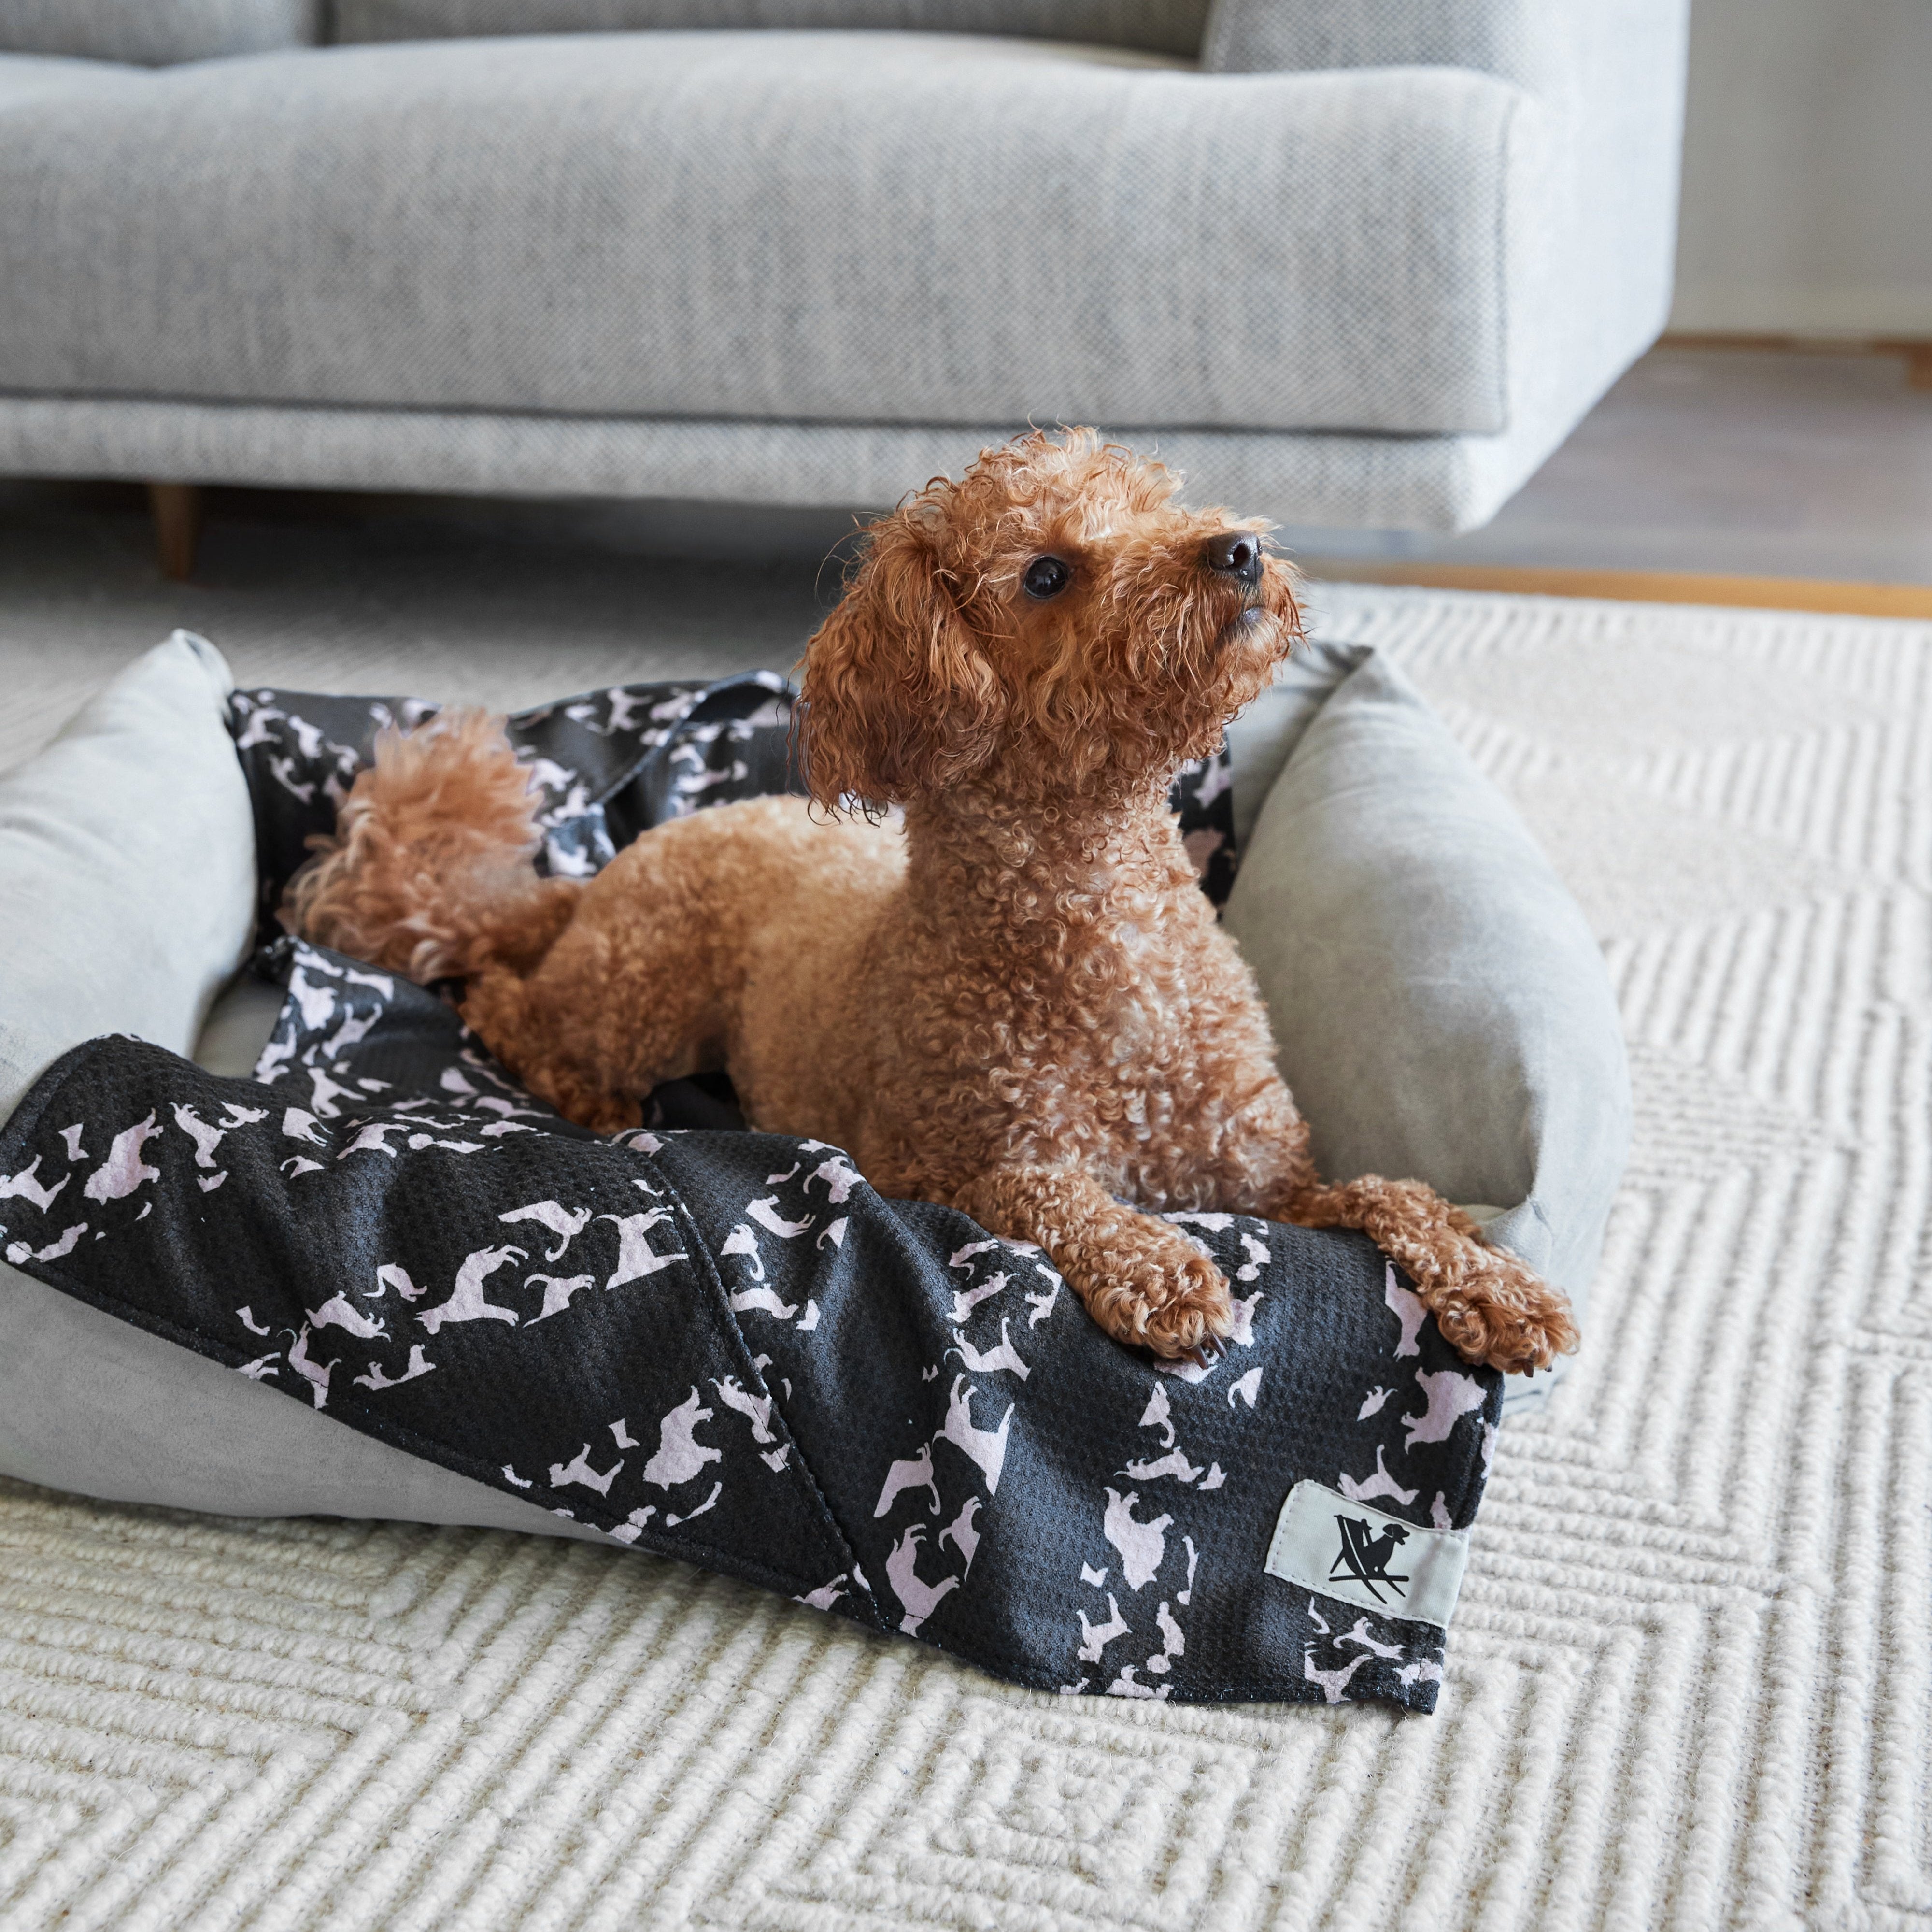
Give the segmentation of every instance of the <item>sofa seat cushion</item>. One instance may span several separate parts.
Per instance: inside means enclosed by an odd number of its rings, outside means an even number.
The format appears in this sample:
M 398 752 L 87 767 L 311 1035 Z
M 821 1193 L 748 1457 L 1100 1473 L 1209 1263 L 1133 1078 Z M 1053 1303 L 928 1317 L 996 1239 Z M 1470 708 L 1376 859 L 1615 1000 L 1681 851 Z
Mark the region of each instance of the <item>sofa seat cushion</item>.
M 757 32 L 554 36 L 337 49 L 171 70 L 114 96 L 28 103 L 0 124 L 0 389 L 22 393 L 825 422 L 1012 422 L 1027 419 L 1268 428 L 1491 433 L 1506 427 L 1507 335 L 1527 308 L 1522 225 L 1535 199 L 1541 112 L 1508 83 L 1456 70 L 1206 76 L 1108 50 L 957 35 Z

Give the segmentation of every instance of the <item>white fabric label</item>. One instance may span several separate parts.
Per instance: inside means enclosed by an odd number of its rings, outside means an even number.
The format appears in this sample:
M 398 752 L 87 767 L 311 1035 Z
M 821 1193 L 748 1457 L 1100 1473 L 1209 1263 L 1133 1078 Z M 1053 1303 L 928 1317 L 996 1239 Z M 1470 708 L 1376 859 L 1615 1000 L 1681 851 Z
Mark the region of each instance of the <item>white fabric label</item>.
M 1363 1609 L 1448 1629 L 1467 1561 L 1467 1533 L 1423 1528 L 1349 1499 L 1312 1480 L 1296 1483 L 1282 1507 L 1264 1565 L 1266 1570 L 1292 1584 Z

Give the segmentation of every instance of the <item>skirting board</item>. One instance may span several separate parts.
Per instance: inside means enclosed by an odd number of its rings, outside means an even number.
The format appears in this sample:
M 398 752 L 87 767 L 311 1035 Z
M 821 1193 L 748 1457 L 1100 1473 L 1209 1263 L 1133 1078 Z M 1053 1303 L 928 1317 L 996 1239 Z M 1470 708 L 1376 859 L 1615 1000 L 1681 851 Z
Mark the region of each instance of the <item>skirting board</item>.
M 1719 350 L 1760 353 L 1835 355 L 1873 355 L 1897 359 L 1904 364 L 1908 387 L 1921 389 L 1932 389 L 1932 336 L 1893 336 L 1821 332 L 1807 334 L 1765 332 L 1672 331 L 1660 338 L 1658 347 L 1666 349 Z
M 1297 564 L 1311 578 L 1604 600 L 1784 609 L 1909 619 L 1932 618 L 1932 584 L 1889 584 L 1681 572 L 1426 563 L 1382 563 L 1355 558 L 1300 557 Z

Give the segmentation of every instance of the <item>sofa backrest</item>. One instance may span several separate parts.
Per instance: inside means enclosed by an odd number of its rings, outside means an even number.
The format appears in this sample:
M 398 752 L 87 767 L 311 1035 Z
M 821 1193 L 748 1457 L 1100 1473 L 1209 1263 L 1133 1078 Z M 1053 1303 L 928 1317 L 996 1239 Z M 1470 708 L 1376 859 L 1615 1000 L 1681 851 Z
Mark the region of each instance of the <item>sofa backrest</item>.
M 306 44 L 317 39 L 322 23 L 322 0 L 0 0 L 0 52 L 81 57 L 148 65 L 158 65 Z
M 1016 35 L 1122 47 L 1191 57 L 1198 52 L 1210 0 L 334 0 L 332 38 L 339 42 L 653 29 L 874 29 Z

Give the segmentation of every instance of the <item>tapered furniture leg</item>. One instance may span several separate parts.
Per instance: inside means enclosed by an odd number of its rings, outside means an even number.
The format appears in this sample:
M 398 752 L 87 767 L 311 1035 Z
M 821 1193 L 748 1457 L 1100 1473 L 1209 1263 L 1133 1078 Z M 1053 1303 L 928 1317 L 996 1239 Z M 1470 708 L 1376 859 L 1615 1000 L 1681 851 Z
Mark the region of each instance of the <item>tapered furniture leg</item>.
M 165 577 L 176 581 L 187 581 L 193 574 L 202 517 L 202 495 L 200 486 L 186 482 L 149 482 L 148 489 L 160 566 Z

